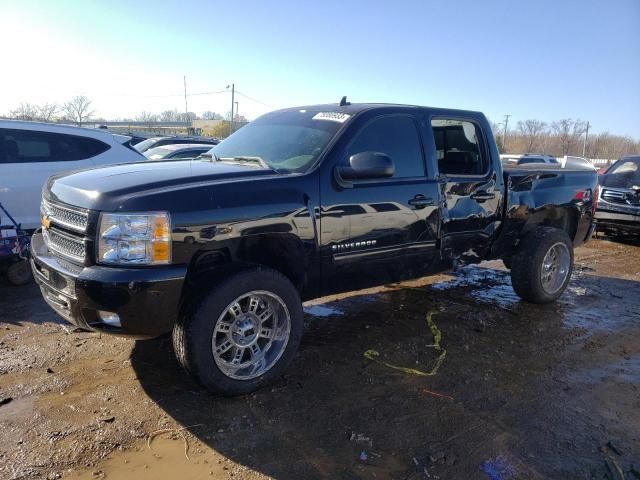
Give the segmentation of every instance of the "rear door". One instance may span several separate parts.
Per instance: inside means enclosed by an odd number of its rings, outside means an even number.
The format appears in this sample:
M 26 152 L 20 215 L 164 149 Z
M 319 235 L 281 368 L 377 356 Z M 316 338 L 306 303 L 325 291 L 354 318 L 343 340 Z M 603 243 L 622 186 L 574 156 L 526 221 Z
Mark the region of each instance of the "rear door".
M 67 170 L 93 167 L 91 158 L 109 149 L 109 145 L 95 139 L 78 136 L 33 130 L 19 129 L 0 129 L 0 201 L 24 229 L 36 229 L 40 224 L 40 204 L 43 185 L 49 176 Z
M 441 247 L 445 258 L 459 258 L 467 262 L 477 262 L 484 258 L 496 231 L 500 224 L 502 195 L 502 178 L 498 177 L 498 168 L 492 160 L 492 150 L 489 143 L 490 136 L 482 129 L 483 122 L 474 117 L 444 116 L 432 116 L 430 121 L 433 138 L 432 154 L 435 157 L 443 196 L 441 236 Z
M 420 134 L 418 119 L 412 114 L 398 112 L 381 115 L 365 115 L 355 120 L 343 137 L 347 139 L 321 167 L 321 185 L 320 234 L 323 277 L 327 282 L 325 291 L 344 291 L 420 276 L 429 271 L 435 253 L 438 219 L 438 182 L 428 178 L 423 145 Z M 381 152 L 391 157 L 395 165 L 395 173 L 392 178 L 354 181 L 353 188 L 342 188 L 335 180 L 333 172 L 336 165 L 346 165 L 349 157 L 354 154 L 369 151 Z

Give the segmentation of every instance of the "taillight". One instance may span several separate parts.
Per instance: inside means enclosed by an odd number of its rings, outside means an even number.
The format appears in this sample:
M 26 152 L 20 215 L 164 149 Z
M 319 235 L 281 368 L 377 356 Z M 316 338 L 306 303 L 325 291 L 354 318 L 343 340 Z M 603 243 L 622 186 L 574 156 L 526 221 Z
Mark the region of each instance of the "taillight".
M 598 184 L 595 189 L 593 203 L 592 209 L 592 213 L 594 213 L 594 215 L 597 208 L 600 195 L 600 185 Z
M 577 191 L 575 197 L 576 200 L 587 202 L 591 199 L 591 193 L 592 193 L 591 189 L 589 189 L 585 190 Z

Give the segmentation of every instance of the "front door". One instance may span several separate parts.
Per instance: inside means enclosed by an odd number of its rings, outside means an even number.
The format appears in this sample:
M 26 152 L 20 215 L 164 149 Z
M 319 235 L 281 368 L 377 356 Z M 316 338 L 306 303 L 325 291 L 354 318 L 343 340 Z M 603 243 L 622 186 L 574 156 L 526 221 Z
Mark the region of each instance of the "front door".
M 423 147 L 416 118 L 400 112 L 356 119 L 346 137 L 354 139 L 336 151 L 330 160 L 323 165 L 321 175 L 321 197 L 320 230 L 323 276 L 326 280 L 325 292 L 346 291 L 420 276 L 428 272 L 434 257 L 439 220 L 438 215 L 438 182 L 427 178 Z M 344 165 L 352 154 L 371 151 L 384 153 L 394 161 L 395 173 L 391 178 L 355 181 L 352 188 L 342 188 L 333 178 L 333 169 L 338 165 Z

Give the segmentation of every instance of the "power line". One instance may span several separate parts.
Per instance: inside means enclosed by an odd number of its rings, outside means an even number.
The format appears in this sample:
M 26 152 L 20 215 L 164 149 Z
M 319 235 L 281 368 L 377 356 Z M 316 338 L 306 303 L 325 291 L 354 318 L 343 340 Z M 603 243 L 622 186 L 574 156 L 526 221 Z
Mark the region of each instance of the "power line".
M 184 91 L 183 93 L 175 94 L 150 95 L 132 94 L 102 94 L 105 96 L 127 97 L 150 98 L 156 98 L 179 97 L 184 97 Z M 224 93 L 228 91 L 225 88 L 224 90 L 210 91 L 206 92 L 190 93 L 187 94 L 187 97 L 205 95 L 210 95 Z
M 240 95 L 246 98 L 247 99 L 272 109 L 275 108 L 275 107 L 266 103 L 249 96 L 241 92 L 236 89 L 235 92 L 235 93 Z

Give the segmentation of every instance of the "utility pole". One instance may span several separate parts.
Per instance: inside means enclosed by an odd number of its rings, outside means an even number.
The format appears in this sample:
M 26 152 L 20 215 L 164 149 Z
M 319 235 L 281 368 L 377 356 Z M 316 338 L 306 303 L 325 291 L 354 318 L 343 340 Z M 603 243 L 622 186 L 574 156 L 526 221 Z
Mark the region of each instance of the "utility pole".
M 508 114 L 506 115 L 505 116 L 504 126 L 503 143 L 503 147 L 504 153 L 507 153 L 507 147 L 506 149 L 507 142 L 508 122 L 510 116 L 513 116 Z
M 583 157 L 586 157 L 586 150 L 588 138 L 588 134 L 590 126 L 590 124 L 588 120 L 586 126 L 584 141 L 583 146 Z
M 232 83 L 231 88 L 231 109 L 230 128 L 229 132 L 230 136 L 233 132 L 234 118 L 234 114 L 235 94 L 235 84 Z
M 188 111 L 187 96 L 186 77 L 187 76 L 183 76 L 184 85 L 184 89 L 185 109 L 185 121 L 188 121 Z

